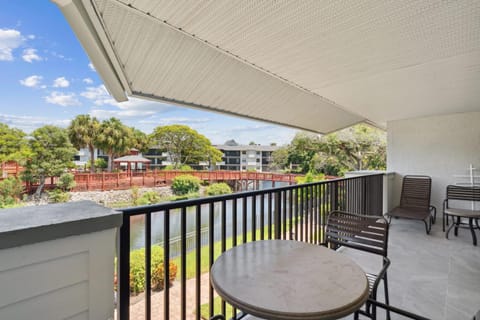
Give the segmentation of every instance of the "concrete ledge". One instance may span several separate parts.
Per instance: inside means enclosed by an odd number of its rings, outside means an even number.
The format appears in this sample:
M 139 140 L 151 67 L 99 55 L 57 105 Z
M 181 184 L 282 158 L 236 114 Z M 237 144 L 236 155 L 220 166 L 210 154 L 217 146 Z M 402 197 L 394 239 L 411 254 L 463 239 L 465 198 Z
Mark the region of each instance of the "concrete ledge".
M 0 249 L 4 249 L 19 246 L 66 237 L 76 235 L 85 234 L 118 227 L 122 225 L 122 213 L 101 206 L 91 201 L 81 201 L 75 202 L 9 209 L 0 210 Z

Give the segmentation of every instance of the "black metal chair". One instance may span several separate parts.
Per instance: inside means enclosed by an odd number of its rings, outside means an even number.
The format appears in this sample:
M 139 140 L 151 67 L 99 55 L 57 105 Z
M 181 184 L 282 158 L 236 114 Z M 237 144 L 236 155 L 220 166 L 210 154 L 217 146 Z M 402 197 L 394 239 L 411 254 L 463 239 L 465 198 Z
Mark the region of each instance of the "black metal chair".
M 425 225 L 426 232 L 428 235 L 431 229 L 431 225 L 435 223 L 436 217 L 436 208 L 430 204 L 431 190 L 431 179 L 429 176 L 415 175 L 407 175 L 403 177 L 400 205 L 395 208 L 391 211 L 387 213 L 389 224 L 392 217 L 418 220 L 422 220 Z
M 473 316 L 473 320 L 480 320 L 480 310 Z
M 468 224 L 467 226 L 471 232 L 473 243 L 476 247 L 477 243 L 477 240 L 474 229 L 480 229 L 478 220 L 480 219 L 480 211 L 473 208 L 464 208 L 466 206 L 470 206 L 472 202 L 480 202 L 480 187 L 476 186 L 466 186 L 448 185 L 446 191 L 446 198 L 443 204 L 443 231 L 445 231 L 445 225 L 448 226 L 450 216 L 453 219 L 452 224 L 448 229 L 445 235 L 447 239 L 452 228 L 455 227 L 454 235 L 458 235 L 458 227 L 466 225 L 462 221 L 462 219 L 468 219 Z M 452 206 L 452 201 L 457 201 L 456 207 Z M 463 207 L 460 207 L 460 202 L 465 202 Z M 475 221 L 475 227 L 473 224 Z
M 387 269 L 390 264 L 390 261 L 387 256 L 388 240 L 388 233 L 389 225 L 385 218 L 381 216 L 368 216 L 339 211 L 334 211 L 329 214 L 327 222 L 325 235 L 326 241 L 324 245 L 336 250 L 340 247 L 346 247 L 381 256 L 382 258 L 382 269 L 376 274 L 367 273 L 370 294 L 369 299 L 366 303 L 365 310 L 358 310 L 355 314 L 355 319 L 358 319 L 359 314 L 365 315 L 373 319 L 377 319 L 376 306 L 369 301 L 377 299 L 377 288 L 381 280 L 383 280 L 385 293 L 385 299 L 387 306 L 389 303 L 387 273 Z M 387 309 L 387 319 L 390 319 L 390 311 Z

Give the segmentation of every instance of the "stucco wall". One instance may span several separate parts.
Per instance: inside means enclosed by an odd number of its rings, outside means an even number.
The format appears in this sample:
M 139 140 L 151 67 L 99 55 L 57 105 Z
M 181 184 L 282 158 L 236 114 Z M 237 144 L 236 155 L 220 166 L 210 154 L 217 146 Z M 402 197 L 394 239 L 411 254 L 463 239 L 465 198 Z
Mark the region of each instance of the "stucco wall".
M 432 204 L 436 206 L 438 211 L 437 216 L 441 213 L 442 204 L 445 194 L 445 189 L 448 184 L 455 184 L 459 178 L 455 175 L 468 175 L 468 165 L 472 164 L 477 169 L 476 173 L 480 176 L 480 112 L 473 112 L 404 120 L 392 121 L 387 124 L 387 170 L 396 173 L 393 191 L 393 206 L 399 203 L 402 176 L 408 174 L 424 174 L 432 177 Z
M 84 320 L 111 320 L 114 316 L 114 294 L 113 290 L 116 232 L 122 221 L 122 214 L 88 201 L 73 202 L 40 206 L 3 209 L 0 215 L 0 319 L 24 319 L 47 320 L 59 319 Z
M 113 293 L 113 277 L 115 249 L 115 228 L 98 232 L 64 238 L 6 249 L 0 251 L 0 319 L 36 319 L 40 320 L 63 319 L 91 319 L 108 320 L 113 319 L 114 298 Z

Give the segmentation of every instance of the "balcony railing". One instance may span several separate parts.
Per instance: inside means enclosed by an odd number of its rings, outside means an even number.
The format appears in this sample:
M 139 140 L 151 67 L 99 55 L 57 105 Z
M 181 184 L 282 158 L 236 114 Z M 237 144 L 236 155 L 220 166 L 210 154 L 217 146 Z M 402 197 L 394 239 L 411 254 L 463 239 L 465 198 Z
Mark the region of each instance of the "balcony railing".
M 162 318 L 159 314 L 152 315 L 152 292 L 151 245 L 155 244 L 163 247 L 163 310 L 163 319 L 188 318 L 200 319 L 201 302 L 208 296 L 208 309 L 210 317 L 215 313 L 226 313 L 226 303 L 222 301 L 220 310 L 214 310 L 214 291 L 210 284 L 207 290 L 202 290 L 202 274 L 208 271 L 218 255 L 233 246 L 252 241 L 270 239 L 289 239 L 317 244 L 324 241 L 324 227 L 328 213 L 336 209 L 363 214 L 382 215 L 383 185 L 383 174 L 372 175 L 327 181 L 211 197 L 124 209 L 123 223 L 120 233 L 120 244 L 118 261 L 119 275 L 119 303 L 118 314 L 120 320 L 130 319 L 130 250 L 134 247 L 145 246 L 145 302 L 144 319 Z M 170 288 L 169 283 L 170 274 L 169 266 L 171 261 L 176 261 L 178 265 L 177 281 Z M 187 280 L 190 286 L 194 285 L 195 297 L 193 303 L 187 299 Z M 194 264 L 193 279 L 191 271 L 187 279 L 187 256 L 194 256 L 194 260 L 188 259 L 188 264 Z M 176 302 L 173 307 L 171 290 L 178 285 L 180 297 L 174 297 Z

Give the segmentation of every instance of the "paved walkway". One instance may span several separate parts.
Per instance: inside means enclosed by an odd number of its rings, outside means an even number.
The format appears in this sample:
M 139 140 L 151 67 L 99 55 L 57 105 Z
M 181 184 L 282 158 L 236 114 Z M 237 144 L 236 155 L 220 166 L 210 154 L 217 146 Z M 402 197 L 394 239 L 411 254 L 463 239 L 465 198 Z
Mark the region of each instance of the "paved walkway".
M 170 289 L 170 315 L 167 319 L 174 320 L 183 320 L 185 319 L 181 319 L 180 289 L 181 290 L 180 282 L 176 281 Z M 186 316 L 185 320 L 193 320 L 195 319 L 195 279 L 188 279 L 186 285 Z M 164 319 L 164 291 L 163 291 L 153 293 L 151 299 L 152 319 Z M 141 300 L 130 306 L 130 319 L 135 320 L 145 320 L 145 300 L 141 299 Z M 209 273 L 206 273 L 201 276 L 201 304 L 207 303 L 209 297 L 208 293 L 209 287 Z

